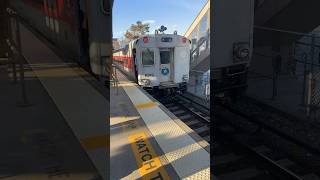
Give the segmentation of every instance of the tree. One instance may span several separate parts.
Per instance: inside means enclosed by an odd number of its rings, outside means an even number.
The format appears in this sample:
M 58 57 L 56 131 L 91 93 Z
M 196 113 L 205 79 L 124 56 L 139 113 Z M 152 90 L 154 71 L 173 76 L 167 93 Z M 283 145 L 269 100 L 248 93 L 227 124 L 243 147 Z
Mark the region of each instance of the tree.
M 149 23 L 142 23 L 141 21 L 137 21 L 136 24 L 132 24 L 128 30 L 126 31 L 125 36 L 127 42 L 128 42 L 134 39 L 138 38 L 143 35 L 145 35 L 148 31 L 149 33 Z

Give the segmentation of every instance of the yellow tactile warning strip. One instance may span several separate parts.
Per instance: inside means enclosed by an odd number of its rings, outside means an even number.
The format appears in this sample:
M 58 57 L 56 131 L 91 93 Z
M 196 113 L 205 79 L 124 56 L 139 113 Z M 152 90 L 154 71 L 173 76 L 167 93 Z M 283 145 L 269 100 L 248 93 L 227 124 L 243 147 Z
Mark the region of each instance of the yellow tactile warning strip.
M 122 117 L 110 117 L 110 126 L 116 125 L 118 124 L 127 122 L 137 120 L 141 117 L 140 116 L 136 116 L 128 117 L 124 116 Z
M 82 146 L 86 149 L 88 150 L 92 150 L 100 148 L 106 148 L 108 143 L 109 137 L 108 139 L 107 135 L 100 135 L 98 136 L 91 137 L 84 139 L 82 139 L 81 142 Z
M 140 174 L 143 180 L 160 179 L 168 180 L 170 179 L 167 172 L 166 171 L 159 158 L 155 152 L 148 139 L 146 133 L 143 132 L 132 135 L 127 138 L 130 142 L 136 159 Z
M 168 162 L 169 165 L 173 167 L 180 179 L 197 177 L 201 176 L 201 179 L 210 179 L 210 154 L 198 144 L 199 143 L 195 140 L 184 130 L 175 122 L 175 118 L 169 116 L 168 112 L 162 109 L 158 106 L 148 108 L 140 109 L 136 108 L 138 112 L 143 120 L 146 126 L 161 149 L 164 154 L 164 156 Z M 134 105 L 152 102 L 152 100 L 145 94 L 147 93 L 143 91 L 137 86 L 133 86 L 129 87 L 125 87 L 123 88 Z
M 149 102 L 147 103 L 135 104 L 135 107 L 138 109 L 142 109 L 152 107 L 159 105 L 158 104 L 154 102 Z

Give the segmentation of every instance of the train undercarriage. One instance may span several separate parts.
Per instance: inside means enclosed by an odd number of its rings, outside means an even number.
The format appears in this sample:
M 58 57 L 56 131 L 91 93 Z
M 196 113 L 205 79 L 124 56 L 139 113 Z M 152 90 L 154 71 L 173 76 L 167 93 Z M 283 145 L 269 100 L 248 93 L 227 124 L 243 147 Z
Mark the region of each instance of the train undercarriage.
M 213 75 L 213 78 L 210 83 L 213 84 L 213 96 L 217 99 L 221 99 L 231 101 L 235 101 L 246 94 L 247 86 L 247 68 L 245 67 L 240 71 L 234 72 L 230 74 L 227 68 L 219 70 L 219 73 L 215 72 Z
M 142 88 L 151 94 L 159 96 L 170 96 L 178 94 L 182 94 L 186 92 L 187 90 L 187 84 L 186 82 L 182 82 L 184 83 L 175 84 L 169 87 L 167 86 L 160 86 L 148 87 L 144 87 Z

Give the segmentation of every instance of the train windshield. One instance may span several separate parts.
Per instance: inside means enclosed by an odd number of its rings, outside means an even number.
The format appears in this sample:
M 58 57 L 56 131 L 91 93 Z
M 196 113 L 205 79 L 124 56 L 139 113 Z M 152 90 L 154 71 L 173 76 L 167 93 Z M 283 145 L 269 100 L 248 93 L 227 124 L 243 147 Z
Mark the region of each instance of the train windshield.
M 169 64 L 170 62 L 170 51 L 160 51 L 160 58 L 161 64 Z
M 154 63 L 154 52 L 152 50 L 148 49 L 146 51 L 142 51 L 142 64 L 145 65 L 153 65 Z

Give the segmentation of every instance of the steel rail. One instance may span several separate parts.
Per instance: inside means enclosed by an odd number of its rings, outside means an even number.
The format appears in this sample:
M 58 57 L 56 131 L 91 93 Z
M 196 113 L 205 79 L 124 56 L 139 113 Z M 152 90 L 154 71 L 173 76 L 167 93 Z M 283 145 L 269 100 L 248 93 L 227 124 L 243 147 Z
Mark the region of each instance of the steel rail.
M 256 119 L 261 119 L 260 115 L 259 117 L 251 115 L 249 115 L 244 112 L 242 112 L 237 109 L 236 108 L 221 104 L 218 105 L 231 112 L 244 118 L 248 121 L 261 127 L 266 130 L 275 134 L 282 138 L 299 146 L 307 150 L 313 154 L 320 155 L 320 150 L 316 148 L 309 145 L 308 143 L 304 142 L 301 141 L 279 130 L 278 130 L 271 126 Z
M 244 143 L 241 142 L 237 140 L 229 135 L 225 133 L 221 133 L 223 132 L 218 129 L 215 129 L 213 132 L 216 134 L 214 135 L 223 134 L 221 137 L 228 138 L 227 142 L 232 142 L 233 145 L 234 143 L 235 148 L 239 148 L 246 152 L 246 154 L 253 158 L 256 161 L 263 165 L 267 169 L 272 171 L 272 175 L 273 175 L 279 178 L 284 178 L 290 180 L 302 180 L 300 177 L 291 171 L 281 166 L 276 162 L 261 153 L 260 153 Z M 203 116 L 192 110 L 186 105 L 178 101 L 174 101 L 174 103 L 179 105 L 183 107 L 188 111 L 206 123 L 210 123 L 210 120 L 207 119 L 203 117 Z M 184 98 L 190 101 L 193 103 L 197 104 L 202 107 L 199 103 L 192 101 L 193 100 L 184 96 L 179 96 L 179 98 Z
M 303 179 L 291 171 L 283 167 L 273 160 L 253 149 L 253 148 L 242 142 L 241 142 L 234 137 L 226 133 L 224 133 L 218 128 L 217 127 L 214 131 L 214 136 L 222 139 L 224 139 L 219 141 L 231 142 L 232 149 L 238 149 L 240 150 L 250 157 L 265 168 L 271 171 L 270 173 L 277 178 L 289 180 L 301 180 Z
M 186 105 L 181 103 L 177 101 L 174 103 L 177 104 L 183 107 L 185 108 L 183 109 L 185 109 L 193 115 L 199 118 L 200 119 L 202 119 L 200 120 L 206 123 L 209 123 L 210 125 L 210 120 L 209 120 L 200 114 L 192 110 L 187 106 Z
M 186 99 L 197 105 L 198 105 L 207 110 L 210 111 L 210 110 L 211 109 L 206 106 L 202 104 L 197 102 L 190 98 L 183 95 L 179 95 L 181 96 L 177 96 L 184 99 Z

